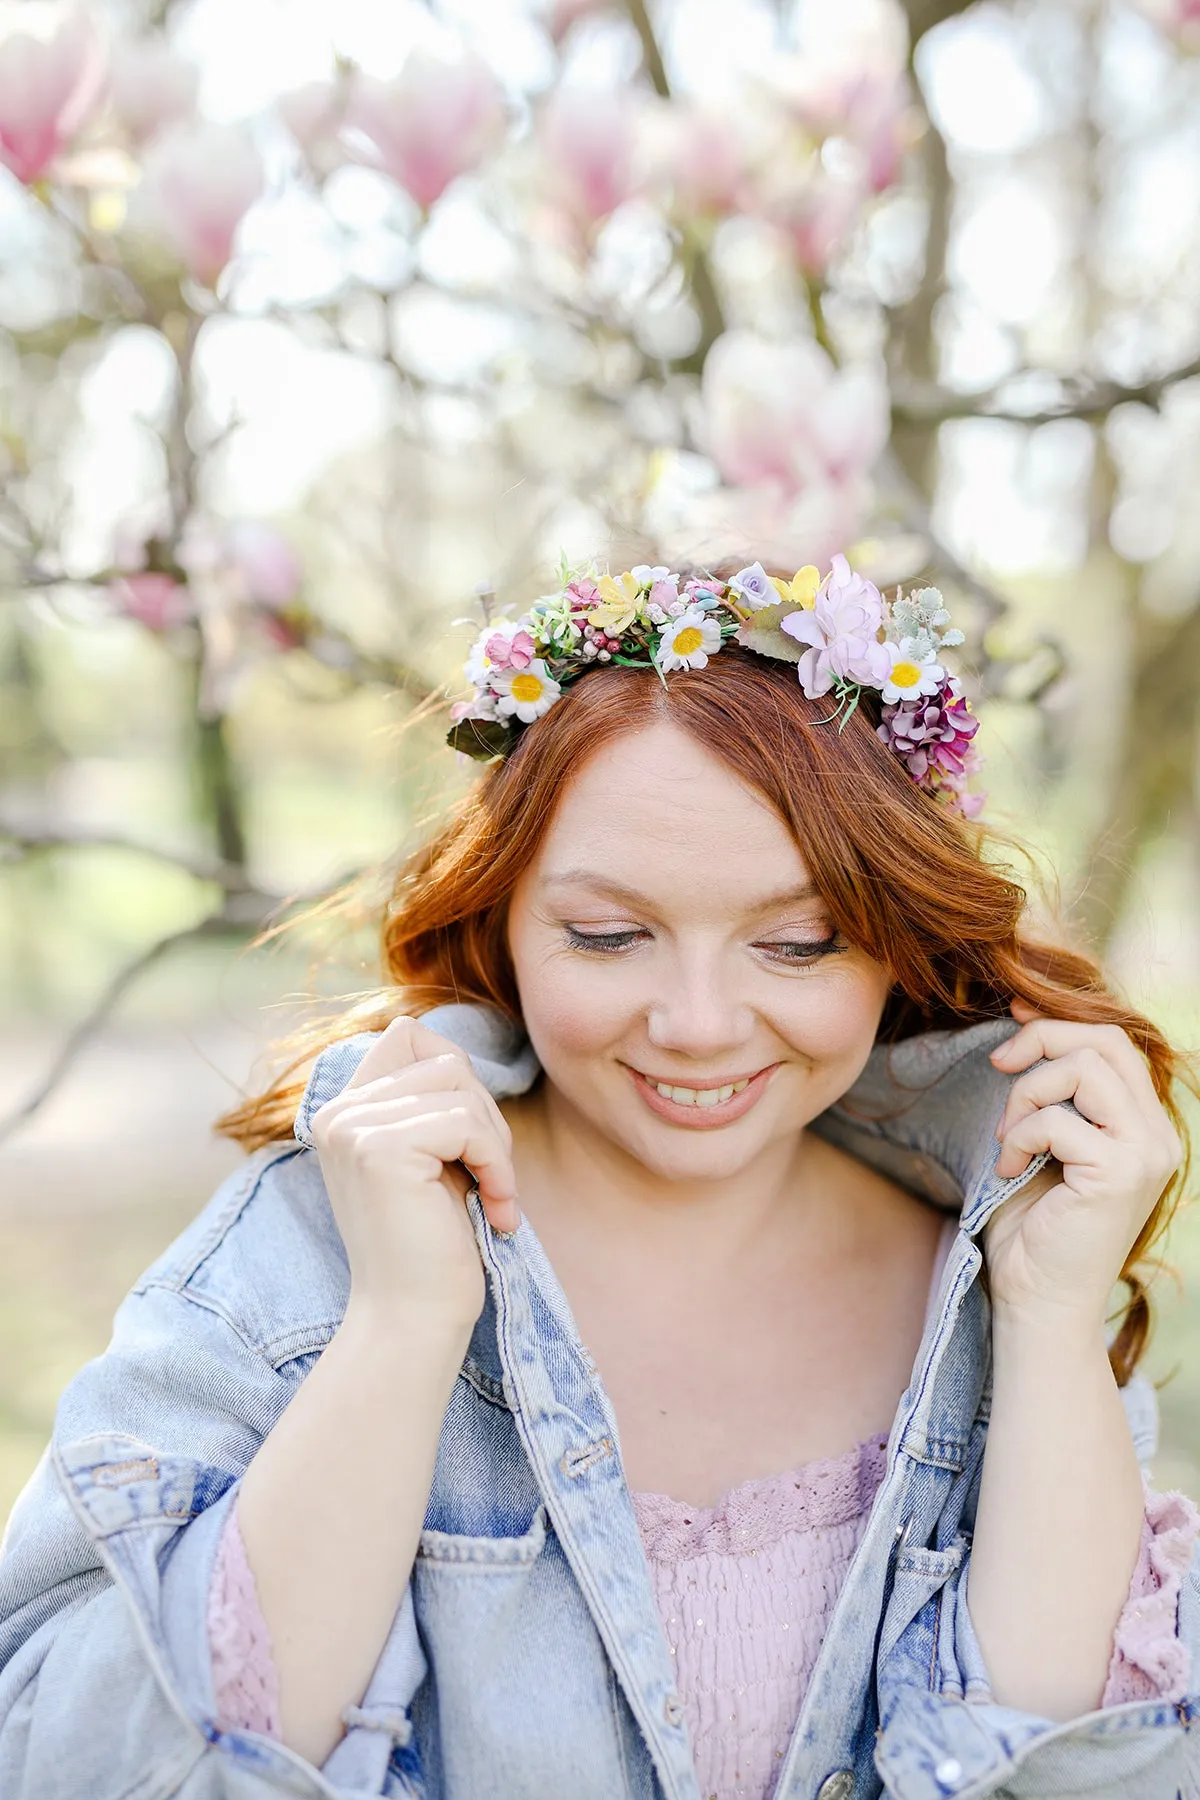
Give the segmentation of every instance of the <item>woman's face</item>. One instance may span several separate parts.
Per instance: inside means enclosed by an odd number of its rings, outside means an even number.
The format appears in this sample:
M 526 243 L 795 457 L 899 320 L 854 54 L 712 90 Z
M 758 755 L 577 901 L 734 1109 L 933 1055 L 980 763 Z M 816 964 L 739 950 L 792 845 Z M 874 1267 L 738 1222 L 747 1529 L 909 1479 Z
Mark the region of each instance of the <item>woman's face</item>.
M 872 1047 L 890 982 L 887 970 L 837 934 L 785 824 L 763 799 L 689 736 L 668 722 L 658 722 L 608 745 L 588 762 L 567 789 L 540 849 L 512 896 L 509 937 L 525 1025 L 552 1088 L 582 1122 L 666 1180 L 733 1176 L 770 1147 L 789 1139 L 852 1086 Z

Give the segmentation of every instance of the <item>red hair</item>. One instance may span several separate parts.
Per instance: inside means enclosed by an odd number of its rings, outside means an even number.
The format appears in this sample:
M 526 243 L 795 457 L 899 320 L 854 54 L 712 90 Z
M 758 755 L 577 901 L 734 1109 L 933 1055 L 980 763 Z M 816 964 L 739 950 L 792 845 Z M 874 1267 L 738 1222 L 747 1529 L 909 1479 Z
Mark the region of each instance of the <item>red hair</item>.
M 1122 1026 L 1146 1056 L 1158 1094 L 1186 1146 L 1186 1128 L 1175 1093 L 1184 1063 L 1153 1023 L 1113 995 L 1095 962 L 1081 953 L 1025 935 L 1026 891 L 984 856 L 992 834 L 950 812 L 916 784 L 877 736 L 867 699 L 841 728 L 828 720 L 830 703 L 805 699 L 793 667 L 730 645 L 704 670 L 675 674 L 664 684 L 654 672 L 613 665 L 575 680 L 545 716 L 523 731 L 508 758 L 491 766 L 434 836 L 402 865 L 381 925 L 381 961 L 389 987 L 370 1006 L 286 1040 L 296 1054 L 273 1086 L 222 1116 L 215 1128 L 250 1149 L 289 1136 L 308 1067 L 319 1048 L 359 1030 L 381 1029 L 399 1012 L 421 1012 L 448 1001 L 481 1001 L 519 1019 L 519 998 L 507 945 L 507 912 L 514 886 L 534 856 L 565 787 L 584 763 L 620 735 L 668 717 L 766 799 L 789 826 L 838 930 L 896 974 L 880 1030 L 884 1039 L 1004 1017 L 1014 996 L 1055 1017 Z M 1127 1379 L 1149 1340 L 1150 1304 L 1138 1266 L 1164 1231 L 1185 1178 L 1182 1169 L 1140 1233 L 1121 1276 L 1130 1291 L 1110 1357 L 1119 1382 Z

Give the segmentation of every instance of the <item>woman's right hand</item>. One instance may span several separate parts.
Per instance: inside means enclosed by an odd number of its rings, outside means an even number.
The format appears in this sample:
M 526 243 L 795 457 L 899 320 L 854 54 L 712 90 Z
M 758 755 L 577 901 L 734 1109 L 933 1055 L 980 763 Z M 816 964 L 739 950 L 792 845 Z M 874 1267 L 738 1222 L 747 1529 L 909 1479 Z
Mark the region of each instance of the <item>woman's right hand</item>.
M 311 1128 L 333 1212 L 346 1248 L 351 1272 L 351 1305 L 384 1321 L 415 1304 L 464 1328 L 477 1320 L 486 1296 L 486 1281 L 464 1195 L 474 1183 L 493 1229 L 514 1231 L 519 1223 L 509 1127 L 462 1050 L 410 1017 L 395 1018 L 365 1056 L 347 1086 L 312 1115 Z

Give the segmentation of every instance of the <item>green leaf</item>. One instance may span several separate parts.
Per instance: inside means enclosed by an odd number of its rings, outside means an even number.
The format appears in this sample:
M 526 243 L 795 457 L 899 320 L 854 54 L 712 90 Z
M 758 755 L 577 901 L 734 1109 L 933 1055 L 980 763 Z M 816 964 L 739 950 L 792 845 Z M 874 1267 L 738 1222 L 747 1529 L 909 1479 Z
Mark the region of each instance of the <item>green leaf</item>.
M 490 761 L 507 754 L 514 742 L 514 732 L 505 721 L 474 718 L 466 718 L 457 722 L 448 732 L 446 742 L 452 748 L 480 761 Z

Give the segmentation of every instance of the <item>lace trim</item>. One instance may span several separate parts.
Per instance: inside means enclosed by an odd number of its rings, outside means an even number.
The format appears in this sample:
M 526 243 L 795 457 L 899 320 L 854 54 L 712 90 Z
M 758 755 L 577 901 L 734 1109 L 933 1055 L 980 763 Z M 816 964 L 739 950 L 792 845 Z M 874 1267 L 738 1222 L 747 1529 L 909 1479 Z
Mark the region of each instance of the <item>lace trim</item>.
M 1177 1608 L 1182 1579 L 1189 1569 L 1200 1530 L 1200 1513 L 1189 1498 L 1176 1490 L 1161 1494 L 1150 1488 L 1148 1475 L 1143 1471 L 1146 1505 L 1139 1559 L 1125 1604 L 1116 1627 L 1103 1705 L 1141 1699 L 1183 1700 L 1187 1692 L 1190 1673 L 1189 1647 L 1178 1637 Z
M 788 1533 L 844 1524 L 868 1510 L 885 1473 L 888 1435 L 885 1431 L 832 1458 L 814 1460 L 778 1474 L 748 1480 L 727 1491 L 712 1508 L 695 1507 L 664 1494 L 638 1491 L 630 1494 L 646 1554 L 654 1561 L 673 1562 L 704 1554 L 751 1554 L 773 1545 Z
M 220 1541 L 208 1598 L 207 1625 L 212 1661 L 217 1720 L 221 1729 L 254 1731 L 276 1738 L 280 1737 L 278 1679 L 271 1636 L 259 1604 L 255 1580 L 246 1555 L 234 1504 L 228 1515 Z

